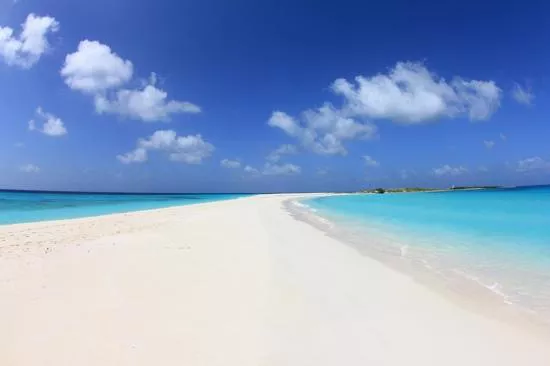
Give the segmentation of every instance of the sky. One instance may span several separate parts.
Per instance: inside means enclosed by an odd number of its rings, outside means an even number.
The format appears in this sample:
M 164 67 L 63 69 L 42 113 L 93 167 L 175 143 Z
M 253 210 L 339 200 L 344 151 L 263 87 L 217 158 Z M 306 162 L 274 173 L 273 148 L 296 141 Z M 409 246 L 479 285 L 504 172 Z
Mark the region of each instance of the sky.
M 543 1 L 388 1 L 210 0 L 117 0 L 76 1 L 72 0 L 0 0 L 0 188 L 17 189 L 135 192 L 240 192 L 349 191 L 377 187 L 447 187 L 453 185 L 525 185 L 550 183 L 549 113 L 550 109 L 550 53 L 545 46 L 550 39 L 550 5 Z

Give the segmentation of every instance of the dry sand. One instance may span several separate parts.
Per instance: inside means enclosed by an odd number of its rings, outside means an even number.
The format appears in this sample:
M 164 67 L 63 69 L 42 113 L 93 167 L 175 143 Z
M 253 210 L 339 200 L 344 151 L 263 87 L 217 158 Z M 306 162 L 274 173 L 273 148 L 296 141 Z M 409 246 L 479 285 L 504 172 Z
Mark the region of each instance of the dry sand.
M 283 208 L 282 202 L 290 195 L 273 195 L 150 211 L 54 222 L 0 226 L 0 366 L 168 365 L 209 366 L 312 365 L 469 365 L 550 365 L 550 344 L 547 340 L 493 319 L 465 310 L 405 276 L 357 252 L 306 223 L 295 220 Z

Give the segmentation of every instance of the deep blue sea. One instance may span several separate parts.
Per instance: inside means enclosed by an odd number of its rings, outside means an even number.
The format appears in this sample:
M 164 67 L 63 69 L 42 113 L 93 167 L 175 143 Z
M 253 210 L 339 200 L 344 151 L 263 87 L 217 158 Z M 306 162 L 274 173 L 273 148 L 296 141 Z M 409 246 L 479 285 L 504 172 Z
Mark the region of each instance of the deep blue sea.
M 303 202 L 317 214 L 349 232 L 356 239 L 364 239 L 362 243 L 385 255 L 406 259 L 440 276 L 451 278 L 459 277 L 483 287 L 502 298 L 506 304 L 517 305 L 550 321 L 550 186 L 539 186 L 504 189 L 373 195 L 350 195 L 317 198 Z
M 9 224 L 50 220 L 77 218 L 114 213 L 118 213 L 185 205 L 231 199 L 246 196 L 246 194 L 119 194 L 77 193 L 6 191 L 0 191 L 0 224 Z

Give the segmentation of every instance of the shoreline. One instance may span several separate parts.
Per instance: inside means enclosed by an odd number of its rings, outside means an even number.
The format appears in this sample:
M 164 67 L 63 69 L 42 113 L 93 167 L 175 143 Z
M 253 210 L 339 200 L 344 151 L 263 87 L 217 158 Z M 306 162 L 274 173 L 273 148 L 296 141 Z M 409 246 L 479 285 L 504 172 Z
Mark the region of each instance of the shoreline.
M 441 274 L 434 272 L 423 266 L 415 260 L 394 252 L 380 249 L 384 247 L 394 249 L 398 243 L 388 243 L 389 238 L 379 236 L 371 231 L 366 231 L 362 234 L 369 236 L 366 241 L 362 236 L 359 242 L 356 233 L 351 233 L 346 226 L 332 220 L 301 202 L 311 198 L 291 199 L 285 201 L 285 208 L 294 218 L 314 227 L 343 244 L 351 247 L 361 255 L 377 261 L 390 269 L 406 275 L 419 284 L 465 309 L 479 314 L 483 316 L 516 326 L 550 339 L 550 323 L 517 304 L 508 303 L 502 293 L 498 293 L 490 289 L 486 285 L 464 277 L 443 278 Z M 409 247 L 409 243 L 399 238 L 399 246 Z M 374 241 L 378 245 L 371 245 Z
M 407 365 L 546 365 L 550 355 L 546 339 L 503 322 L 468 311 L 401 273 L 357 251 L 322 231 L 293 217 L 285 209 L 286 202 L 315 195 L 257 195 L 256 196 L 176 207 L 75 219 L 0 226 L 0 299 L 0 324 L 6 324 L 0 330 L 0 363 L 8 365 L 68 364 L 91 365 L 106 364 L 129 365 L 171 364 L 252 366 L 364 364 Z

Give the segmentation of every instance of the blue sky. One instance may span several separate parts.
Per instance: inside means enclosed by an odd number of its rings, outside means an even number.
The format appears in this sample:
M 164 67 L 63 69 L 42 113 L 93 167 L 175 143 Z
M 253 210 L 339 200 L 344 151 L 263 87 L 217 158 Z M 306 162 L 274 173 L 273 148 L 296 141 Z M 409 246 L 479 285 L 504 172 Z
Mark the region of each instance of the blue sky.
M 234 191 L 242 192 L 351 190 L 377 186 L 447 186 L 453 184 L 540 184 L 550 182 L 550 163 L 548 115 L 550 55 L 545 46 L 548 41 L 550 5 L 542 1 L 477 2 L 473 1 L 274 1 L 148 1 L 0 0 L 0 188 L 105 191 L 203 192 Z

